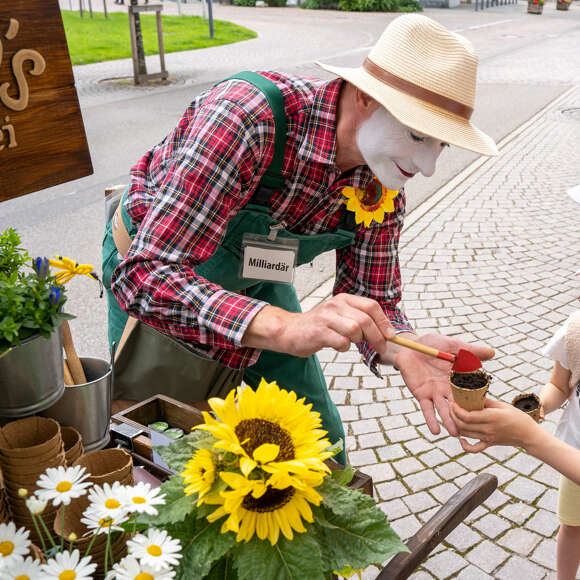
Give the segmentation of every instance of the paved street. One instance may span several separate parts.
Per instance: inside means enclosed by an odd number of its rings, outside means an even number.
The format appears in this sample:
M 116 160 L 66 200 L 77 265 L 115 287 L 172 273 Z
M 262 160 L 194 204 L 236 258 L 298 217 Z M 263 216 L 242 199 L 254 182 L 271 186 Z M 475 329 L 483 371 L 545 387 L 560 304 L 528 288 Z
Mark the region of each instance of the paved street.
M 552 364 L 539 353 L 557 326 L 579 307 L 580 277 L 574 274 L 579 267 L 580 207 L 568 198 L 565 190 L 580 183 L 580 88 L 575 88 L 531 121 L 519 134 L 501 146 L 501 156 L 469 169 L 412 214 L 401 239 L 405 310 L 420 334 L 434 330 L 472 342 L 484 342 L 496 348 L 496 357 L 483 365 L 492 374 L 491 395 L 509 402 L 520 392 L 537 392 L 549 377 Z M 371 375 L 355 350 L 340 355 L 330 350 L 322 353 L 327 380 L 347 429 L 349 460 L 374 479 L 377 498 L 401 537 L 408 538 L 448 499 L 478 472 L 496 474 L 500 488 L 449 537 L 411 578 L 418 580 L 437 578 L 531 580 L 554 578 L 557 520 L 556 513 L 558 476 L 555 471 L 517 449 L 494 447 L 478 455 L 463 454 L 457 439 L 443 433 L 434 437 L 425 426 L 422 414 L 397 372 L 389 369 L 387 384 Z M 304 300 L 306 310 L 330 295 L 331 279 Z M 560 412 L 552 414 L 544 426 L 552 431 Z M 363 578 L 375 578 L 376 569 L 367 570 Z
M 537 391 L 548 378 L 551 365 L 539 352 L 554 330 L 579 305 L 580 277 L 573 274 L 579 268 L 580 208 L 565 193 L 580 180 L 580 1 L 567 12 L 556 12 L 554 2 L 547 2 L 542 16 L 527 15 L 525 4 L 496 7 L 477 14 L 472 9 L 428 10 L 424 13 L 469 37 L 480 54 L 479 88 L 475 122 L 499 141 L 501 156 L 488 161 L 457 150 L 446 152 L 436 179 L 412 181 L 409 188 L 409 211 L 401 243 L 404 307 L 419 333 L 432 330 L 492 345 L 498 354 L 484 366 L 493 376 L 490 393 L 509 402 L 516 393 Z M 347 446 L 352 464 L 374 478 L 377 498 L 401 537 L 408 538 L 451 496 L 478 472 L 497 474 L 500 487 L 412 576 L 413 580 L 459 578 L 463 580 L 555 578 L 557 474 L 514 448 L 492 448 L 479 455 L 463 455 L 457 440 L 445 434 L 431 436 L 416 403 L 395 370 L 384 368 L 385 380 L 376 379 L 361 362 L 356 350 L 339 354 L 330 350 L 320 353 L 329 387 L 347 428 Z M 96 175 L 0 205 L 0 228 L 12 225 L 24 234 L 25 245 L 34 252 L 50 254 L 60 252 L 83 261 L 99 264 L 103 186 L 127 180 L 127 170 L 140 154 L 166 134 L 194 94 L 212 82 L 243 68 L 275 68 L 303 74 L 322 75 L 313 60 L 356 66 L 393 15 L 309 12 L 298 9 L 248 9 L 216 5 L 215 17 L 236 22 L 259 31 L 258 39 L 225 47 L 167 55 L 173 83 L 160 87 L 133 88 L 122 78 L 131 75 L 130 61 L 74 67 Z M 70 287 L 70 309 L 79 317 L 71 324 L 82 353 L 105 356 L 105 308 L 89 280 L 75 280 Z M 331 255 L 302 268 L 304 310 L 329 297 L 333 286 Z M 370 580 L 378 573 L 373 567 L 362 576 Z M 553 430 L 557 412 L 544 425 Z M 198 3 L 186 7 L 201 13 Z M 151 71 L 158 64 L 150 58 Z

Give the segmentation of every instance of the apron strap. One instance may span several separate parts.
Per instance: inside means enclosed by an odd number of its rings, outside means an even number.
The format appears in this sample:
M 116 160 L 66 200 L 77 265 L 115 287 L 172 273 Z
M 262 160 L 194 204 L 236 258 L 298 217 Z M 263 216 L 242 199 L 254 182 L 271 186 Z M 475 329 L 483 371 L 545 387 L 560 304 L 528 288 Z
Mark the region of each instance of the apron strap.
M 270 207 L 270 201 L 273 194 L 281 190 L 284 180 L 282 173 L 286 146 L 287 124 L 283 96 L 279 88 L 271 81 L 258 73 L 251 71 L 243 71 L 229 77 L 224 80 L 236 79 L 243 80 L 253 85 L 261 91 L 265 96 L 272 111 L 275 125 L 275 141 L 272 159 L 255 192 L 249 203 Z

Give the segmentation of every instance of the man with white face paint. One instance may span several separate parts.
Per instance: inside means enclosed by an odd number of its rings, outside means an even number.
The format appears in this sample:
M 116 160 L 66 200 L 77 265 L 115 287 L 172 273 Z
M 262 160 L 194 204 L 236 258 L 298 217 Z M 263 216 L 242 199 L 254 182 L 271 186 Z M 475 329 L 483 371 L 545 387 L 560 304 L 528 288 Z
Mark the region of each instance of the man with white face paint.
M 322 66 L 340 77 L 326 82 L 271 72 L 241 73 L 221 82 L 194 100 L 175 129 L 134 166 L 128 190 L 107 230 L 103 250 L 105 279 L 111 280 L 109 299 L 109 339 L 117 342 L 133 318 L 156 332 L 159 340 L 177 340 L 206 365 L 198 378 L 180 379 L 168 355 L 155 363 L 159 382 L 143 373 L 137 387 L 116 377 L 117 409 L 161 391 L 188 402 L 224 395 L 242 379 L 254 389 L 263 377 L 306 398 L 319 413 L 332 442 L 345 437 L 340 418 L 329 396 L 316 352 L 326 347 L 345 352 L 355 342 L 368 366 L 378 375 L 378 364 L 395 365 L 419 402 L 431 432 L 439 433 L 435 408 L 450 433 L 458 434 L 449 414 L 448 364 L 388 342 L 396 333 L 451 353 L 465 347 L 486 361 L 494 351 L 436 334 L 417 336 L 399 307 L 401 284 L 397 250 L 405 209 L 404 184 L 416 174 L 432 175 L 442 149 L 450 144 L 488 155 L 497 154 L 495 142 L 469 122 L 475 97 L 477 59 L 469 42 L 422 15 L 404 15 L 392 21 L 360 68 Z M 331 248 L 337 251 L 336 281 L 332 298 L 303 314 L 291 283 L 294 264 L 303 264 Z M 152 366 L 156 348 L 149 348 L 147 360 L 133 360 L 134 365 Z

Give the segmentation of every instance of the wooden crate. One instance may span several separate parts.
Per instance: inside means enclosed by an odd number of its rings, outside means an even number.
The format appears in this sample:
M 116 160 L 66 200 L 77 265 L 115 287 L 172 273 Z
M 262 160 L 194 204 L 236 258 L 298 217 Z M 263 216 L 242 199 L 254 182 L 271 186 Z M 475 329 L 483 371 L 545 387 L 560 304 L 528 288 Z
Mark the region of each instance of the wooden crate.
M 144 435 L 139 435 L 133 439 L 133 448 L 135 453 L 149 460 L 153 459 L 149 424 L 158 421 L 166 421 L 170 427 L 178 427 L 186 433 L 190 432 L 193 426 L 203 423 L 203 415 L 197 408 L 160 394 L 136 404 L 112 416 L 113 423 L 123 423 L 144 431 Z

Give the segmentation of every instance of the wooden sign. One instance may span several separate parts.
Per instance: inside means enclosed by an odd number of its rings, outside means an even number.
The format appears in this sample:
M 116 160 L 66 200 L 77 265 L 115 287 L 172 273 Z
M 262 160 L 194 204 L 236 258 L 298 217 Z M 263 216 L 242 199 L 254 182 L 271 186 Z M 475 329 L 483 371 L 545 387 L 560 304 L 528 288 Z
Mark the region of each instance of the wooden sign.
M 1 0 L 0 5 L 0 201 L 12 198 L 89 175 L 93 170 L 77 95 L 58 0 Z

